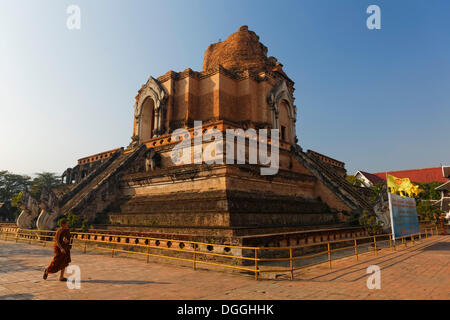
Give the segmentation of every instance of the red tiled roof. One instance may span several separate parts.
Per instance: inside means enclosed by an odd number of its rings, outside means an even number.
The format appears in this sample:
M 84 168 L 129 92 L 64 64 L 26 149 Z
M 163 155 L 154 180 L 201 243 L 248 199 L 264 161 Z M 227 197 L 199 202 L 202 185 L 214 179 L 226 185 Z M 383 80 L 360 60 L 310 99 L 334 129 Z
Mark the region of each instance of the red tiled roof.
M 378 176 L 377 175 L 362 171 L 358 171 L 363 175 L 374 185 L 384 181 L 384 179 L 383 179 Z
M 391 171 L 387 172 L 389 174 L 394 176 L 398 178 L 409 178 L 413 182 L 419 183 L 438 182 L 446 182 L 448 181 L 443 175 L 442 167 L 435 167 L 433 168 L 429 168 L 408 170 L 396 171 Z M 386 176 L 386 172 L 373 173 L 373 174 L 384 180 L 386 180 Z

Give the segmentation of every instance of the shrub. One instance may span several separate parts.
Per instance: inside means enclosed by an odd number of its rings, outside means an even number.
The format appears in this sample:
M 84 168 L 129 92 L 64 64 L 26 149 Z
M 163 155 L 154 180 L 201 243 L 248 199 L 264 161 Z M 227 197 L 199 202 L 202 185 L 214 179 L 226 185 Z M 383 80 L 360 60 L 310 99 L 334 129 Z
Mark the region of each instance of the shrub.
M 78 215 L 74 214 L 70 212 L 65 216 L 58 220 L 58 226 L 61 226 L 61 220 L 65 217 L 68 221 L 69 228 L 70 230 L 74 230 L 78 228 L 81 228 L 82 232 L 86 232 L 89 228 L 89 221 L 85 219 L 81 221 Z
M 359 217 L 359 221 L 360 225 L 364 227 L 370 235 L 374 235 L 381 231 L 382 231 L 382 224 L 379 220 L 378 222 L 376 215 L 369 215 L 367 211 L 363 209 L 363 214 Z

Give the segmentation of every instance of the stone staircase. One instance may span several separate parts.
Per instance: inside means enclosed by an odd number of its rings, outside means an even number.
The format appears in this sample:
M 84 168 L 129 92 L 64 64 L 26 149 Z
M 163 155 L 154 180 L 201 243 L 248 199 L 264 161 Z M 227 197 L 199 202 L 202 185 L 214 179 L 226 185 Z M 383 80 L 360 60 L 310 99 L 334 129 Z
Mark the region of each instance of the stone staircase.
M 146 149 L 145 144 L 133 150 L 123 152 L 122 150 L 118 151 L 81 181 L 76 185 L 68 187 L 60 187 L 54 190 L 49 190 L 40 198 L 39 215 L 36 221 L 36 228 L 43 230 L 50 230 L 56 227 L 56 220 L 60 217 L 66 215 L 70 212 L 77 215 L 82 219 L 92 220 L 115 200 L 119 189 L 119 181 L 122 174 L 139 154 Z M 28 200 L 21 215 L 24 221 L 33 220 L 30 214 L 36 205 L 30 207 L 30 204 Z M 33 228 L 33 226 L 25 223 L 19 224 L 17 225 L 22 228 Z
M 73 185 L 68 186 L 72 186 L 69 191 L 57 197 L 60 199 L 59 204 L 60 207 L 64 206 L 68 202 L 72 199 L 96 177 L 100 174 L 106 170 L 106 168 L 110 166 L 116 159 L 118 157 L 123 153 L 120 152 L 116 152 L 106 161 L 94 170 L 87 176 L 82 180 L 78 183 Z M 52 190 L 55 191 L 55 189 Z
M 301 148 L 297 146 L 293 151 L 294 156 L 308 169 L 324 184 L 330 188 L 340 198 L 350 207 L 354 210 L 366 210 L 371 213 L 373 213 L 373 207 L 367 199 L 361 194 L 344 178 L 338 174 L 328 165 L 322 162 L 319 158 L 312 154 L 307 154 L 302 152 Z
M 106 197 L 106 200 L 102 193 L 114 193 L 114 190 L 117 189 L 118 185 L 119 176 L 123 169 L 131 162 L 145 149 L 144 144 L 131 152 L 118 153 L 115 157 L 106 162 L 85 179 L 87 181 L 82 181 L 80 185 L 85 182 L 81 187 L 75 188 L 72 196 L 61 204 L 60 205 L 60 213 L 65 215 L 69 212 L 87 217 L 93 218 L 97 212 L 102 211 L 101 207 L 105 207 L 111 202 L 107 200 L 109 198 L 113 199 L 115 197 Z M 94 201 L 100 199 L 103 201 Z

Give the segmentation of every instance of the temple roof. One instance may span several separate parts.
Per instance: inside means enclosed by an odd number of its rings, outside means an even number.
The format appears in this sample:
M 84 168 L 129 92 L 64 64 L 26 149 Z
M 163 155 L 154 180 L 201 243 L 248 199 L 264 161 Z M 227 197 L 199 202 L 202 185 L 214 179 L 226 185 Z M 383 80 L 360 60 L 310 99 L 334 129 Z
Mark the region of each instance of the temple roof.
M 212 44 L 208 48 L 205 53 L 204 58 L 203 71 L 209 71 L 221 66 L 237 74 L 241 73 L 247 70 L 254 73 L 273 71 L 281 71 L 282 65 L 278 63 L 276 58 L 272 57 L 267 57 L 268 48 L 259 42 L 259 37 L 255 32 L 248 30 L 248 26 L 241 26 L 237 32 L 232 34 L 224 41 Z
M 440 182 L 447 182 L 447 179 L 443 175 L 442 167 L 436 167 L 432 168 L 428 168 L 408 170 L 396 171 L 388 171 L 387 173 L 394 176 L 398 178 L 409 178 L 413 182 L 419 183 Z M 384 180 L 386 179 L 386 172 L 372 173 Z

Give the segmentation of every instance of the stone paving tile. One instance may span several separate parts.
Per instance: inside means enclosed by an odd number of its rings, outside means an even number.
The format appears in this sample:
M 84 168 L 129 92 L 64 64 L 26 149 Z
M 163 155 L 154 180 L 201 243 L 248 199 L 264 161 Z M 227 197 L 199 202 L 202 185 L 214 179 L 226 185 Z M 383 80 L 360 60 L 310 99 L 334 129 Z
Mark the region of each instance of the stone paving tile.
M 440 236 L 394 251 L 387 249 L 380 250 L 377 256 L 372 253 L 360 255 L 358 261 L 351 257 L 333 261 L 333 269 L 329 270 L 327 263 L 303 269 L 295 273 L 295 280 L 291 281 L 285 275 L 276 280 L 266 279 L 255 281 L 251 275 L 238 274 L 200 269 L 195 271 L 191 268 L 172 264 L 151 262 L 147 264 L 142 260 L 117 256 L 113 258 L 107 254 L 92 252 L 85 254 L 76 250 L 72 250 L 72 262 L 81 268 L 82 281 L 80 290 L 69 290 L 65 283 L 57 281 L 57 275 L 49 275 L 47 282 L 42 279 L 43 270 L 52 258 L 52 248 L 37 245 L 0 240 L 0 299 L 191 299 L 368 299 L 450 299 L 450 236 Z M 369 290 L 366 285 L 368 275 L 365 270 L 371 264 L 378 265 L 381 269 L 381 290 Z

